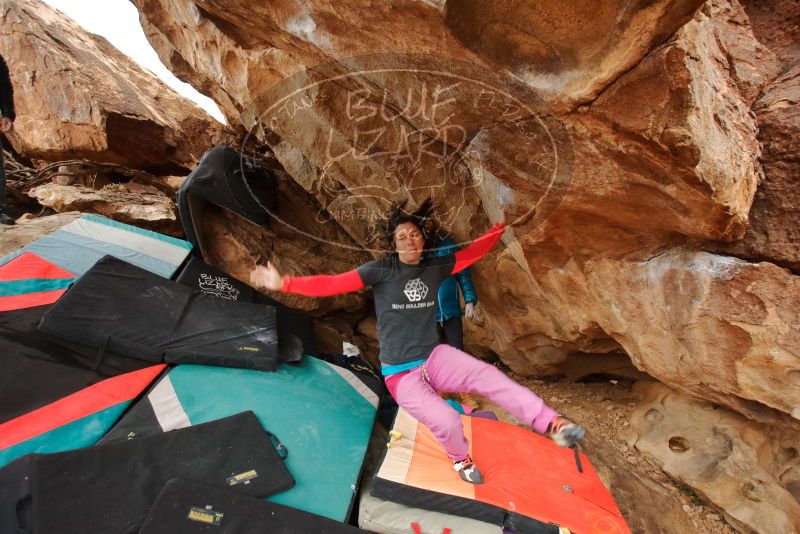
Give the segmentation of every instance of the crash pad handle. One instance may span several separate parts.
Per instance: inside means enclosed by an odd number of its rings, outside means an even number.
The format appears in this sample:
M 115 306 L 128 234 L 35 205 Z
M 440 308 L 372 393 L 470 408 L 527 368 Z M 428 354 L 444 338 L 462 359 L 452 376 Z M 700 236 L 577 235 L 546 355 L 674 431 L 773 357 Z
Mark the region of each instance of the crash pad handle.
M 573 449 L 576 466 L 579 473 L 583 473 L 582 461 L 581 460 L 580 455 L 577 444 L 574 444 L 570 446 Z
M 388 443 L 387 444 L 387 448 L 390 448 L 392 445 L 394 443 L 402 438 L 402 433 L 396 430 L 390 430 L 389 433 L 390 438 Z
M 15 507 L 15 511 L 17 526 L 22 532 L 29 531 L 31 527 L 29 519 L 30 509 L 32 505 L 32 494 L 26 494 L 18 500 Z
M 102 342 L 99 346 L 92 368 L 93 371 L 98 371 L 106 352 L 110 340 L 110 336 L 105 336 Z
M 284 461 L 288 456 L 288 449 L 274 433 L 267 431 L 268 436 L 271 443 L 275 449 L 279 457 Z

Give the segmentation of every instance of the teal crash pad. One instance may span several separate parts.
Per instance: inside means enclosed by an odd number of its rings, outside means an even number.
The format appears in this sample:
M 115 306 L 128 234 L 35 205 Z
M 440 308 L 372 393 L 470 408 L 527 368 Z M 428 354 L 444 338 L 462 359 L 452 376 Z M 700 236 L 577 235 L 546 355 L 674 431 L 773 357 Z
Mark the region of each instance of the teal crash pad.
M 347 519 L 355 495 L 377 408 L 378 397 L 369 390 L 348 370 L 306 355 L 298 365 L 281 364 L 275 372 L 267 372 L 199 365 L 180 365 L 171 370 L 139 403 L 114 429 L 114 434 L 123 436 L 134 427 L 141 433 L 143 413 L 154 419 L 151 426 L 159 432 L 214 420 L 251 409 L 266 429 L 276 435 L 288 450 L 287 467 L 296 481 L 295 487 L 266 500 L 342 521 Z

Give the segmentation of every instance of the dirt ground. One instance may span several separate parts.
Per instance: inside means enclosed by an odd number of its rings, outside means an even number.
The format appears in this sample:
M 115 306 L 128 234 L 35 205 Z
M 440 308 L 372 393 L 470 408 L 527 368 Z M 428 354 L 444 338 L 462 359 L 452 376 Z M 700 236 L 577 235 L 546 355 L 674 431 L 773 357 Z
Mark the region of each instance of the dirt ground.
M 575 383 L 529 379 L 515 375 L 506 367 L 502 369 L 518 382 L 530 388 L 566 417 L 585 426 L 588 434 L 607 443 L 623 456 L 633 469 L 663 487 L 668 498 L 676 500 L 677 508 L 682 509 L 698 534 L 732 534 L 736 532 L 726 521 L 723 514 L 705 502 L 688 487 L 671 478 L 653 462 L 649 460 L 634 447 L 629 447 L 625 439 L 630 433 L 628 427 L 631 413 L 641 398 L 631 391 L 632 381 L 623 379 L 603 379 Z M 478 397 L 464 396 L 460 399 L 464 404 L 483 409 L 492 409 L 503 420 L 518 423 L 513 418 L 494 405 Z M 595 463 L 591 450 L 584 450 L 585 454 Z M 664 532 L 678 532 L 664 524 Z

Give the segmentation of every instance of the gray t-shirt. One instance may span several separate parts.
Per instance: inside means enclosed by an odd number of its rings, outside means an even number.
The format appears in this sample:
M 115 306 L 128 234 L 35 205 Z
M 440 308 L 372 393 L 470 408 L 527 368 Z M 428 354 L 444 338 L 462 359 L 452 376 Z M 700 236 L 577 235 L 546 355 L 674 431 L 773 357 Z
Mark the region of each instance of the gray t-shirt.
M 455 262 L 455 255 L 435 257 L 424 260 L 418 265 L 409 265 L 400 261 L 397 255 L 369 262 L 357 268 L 357 272 L 365 285 L 373 288 L 380 348 L 380 360 L 386 364 L 395 365 L 428 357 L 439 341 L 435 318 L 439 285 L 450 275 Z

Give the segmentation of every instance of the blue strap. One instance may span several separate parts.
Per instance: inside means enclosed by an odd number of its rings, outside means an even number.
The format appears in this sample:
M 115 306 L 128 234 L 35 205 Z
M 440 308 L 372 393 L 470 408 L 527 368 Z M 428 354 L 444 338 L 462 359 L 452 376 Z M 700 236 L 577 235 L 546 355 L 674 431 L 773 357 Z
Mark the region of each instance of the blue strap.
M 382 364 L 381 368 L 381 372 L 384 377 L 400 373 L 409 370 L 413 369 L 423 364 L 426 360 L 425 358 L 417 360 L 400 364 L 392 365 Z

